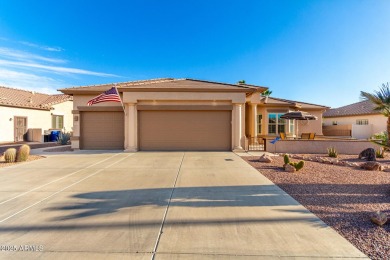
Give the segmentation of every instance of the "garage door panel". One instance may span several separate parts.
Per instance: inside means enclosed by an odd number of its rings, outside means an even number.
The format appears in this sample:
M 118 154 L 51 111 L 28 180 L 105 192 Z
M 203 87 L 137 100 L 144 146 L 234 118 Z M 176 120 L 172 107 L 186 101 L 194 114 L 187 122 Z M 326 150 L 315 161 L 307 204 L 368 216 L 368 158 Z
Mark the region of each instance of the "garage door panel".
M 118 149 L 120 150 L 124 148 L 124 112 L 102 112 L 81 112 L 81 149 L 89 149 L 93 150 L 104 149 L 111 150 Z
M 139 137 L 141 150 L 213 150 L 217 151 L 222 150 L 231 150 L 231 111 L 139 111 Z

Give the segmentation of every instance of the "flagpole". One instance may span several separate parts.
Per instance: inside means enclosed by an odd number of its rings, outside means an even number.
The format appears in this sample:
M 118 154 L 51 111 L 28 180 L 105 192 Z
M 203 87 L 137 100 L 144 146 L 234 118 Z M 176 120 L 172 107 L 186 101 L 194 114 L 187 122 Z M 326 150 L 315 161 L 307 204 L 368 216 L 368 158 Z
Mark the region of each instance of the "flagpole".
M 122 107 L 125 114 L 126 115 L 127 115 L 125 110 L 125 106 L 124 105 L 121 97 L 120 96 L 119 92 L 117 88 L 117 84 L 114 84 L 114 86 L 118 95 L 121 102 Z

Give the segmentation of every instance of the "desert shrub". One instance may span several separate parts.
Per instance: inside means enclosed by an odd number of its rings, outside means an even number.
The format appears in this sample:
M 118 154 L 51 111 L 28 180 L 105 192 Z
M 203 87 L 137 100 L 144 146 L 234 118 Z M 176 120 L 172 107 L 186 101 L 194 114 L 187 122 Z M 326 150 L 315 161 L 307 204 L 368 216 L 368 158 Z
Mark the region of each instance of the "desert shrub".
M 379 158 L 384 158 L 384 152 L 385 152 L 383 148 L 381 147 L 378 149 L 377 149 L 375 153 L 376 153 L 376 157 Z
M 388 134 L 387 131 L 382 131 L 384 132 L 377 133 L 372 136 L 371 139 L 379 140 L 382 145 L 387 145 L 388 138 Z
M 330 157 L 336 158 L 338 157 L 338 153 L 334 147 L 331 147 L 327 149 L 328 155 Z
M 16 156 L 17 152 L 15 148 L 9 148 L 5 151 L 4 156 L 5 162 L 10 163 L 11 163 L 16 161 Z
M 66 145 L 70 143 L 71 132 L 70 134 L 70 132 L 66 132 L 62 131 L 59 136 L 57 143 L 62 145 Z
M 18 149 L 17 154 L 16 161 L 18 162 L 22 162 L 27 160 L 29 156 L 30 152 L 30 146 L 26 145 L 23 145 Z

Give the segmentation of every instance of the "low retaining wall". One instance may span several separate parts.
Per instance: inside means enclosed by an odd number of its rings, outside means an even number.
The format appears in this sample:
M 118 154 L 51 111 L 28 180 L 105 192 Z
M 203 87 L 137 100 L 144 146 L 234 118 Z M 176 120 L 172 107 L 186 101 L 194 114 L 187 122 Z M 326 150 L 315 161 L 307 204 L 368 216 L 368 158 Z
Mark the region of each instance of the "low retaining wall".
M 286 153 L 309 154 L 323 154 L 327 153 L 327 148 L 333 147 L 341 154 L 359 154 L 363 150 L 367 148 L 374 148 L 375 150 L 380 148 L 380 146 L 368 141 L 364 140 L 280 140 L 273 144 L 269 142 L 273 139 L 267 139 L 266 151 L 274 153 Z

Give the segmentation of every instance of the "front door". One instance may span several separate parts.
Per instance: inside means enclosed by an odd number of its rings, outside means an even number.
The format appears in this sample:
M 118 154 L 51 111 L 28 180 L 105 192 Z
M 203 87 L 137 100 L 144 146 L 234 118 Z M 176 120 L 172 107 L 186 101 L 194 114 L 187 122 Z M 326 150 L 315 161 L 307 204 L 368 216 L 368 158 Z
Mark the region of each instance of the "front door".
M 14 141 L 17 142 L 24 141 L 24 137 L 27 131 L 27 117 L 14 117 Z

